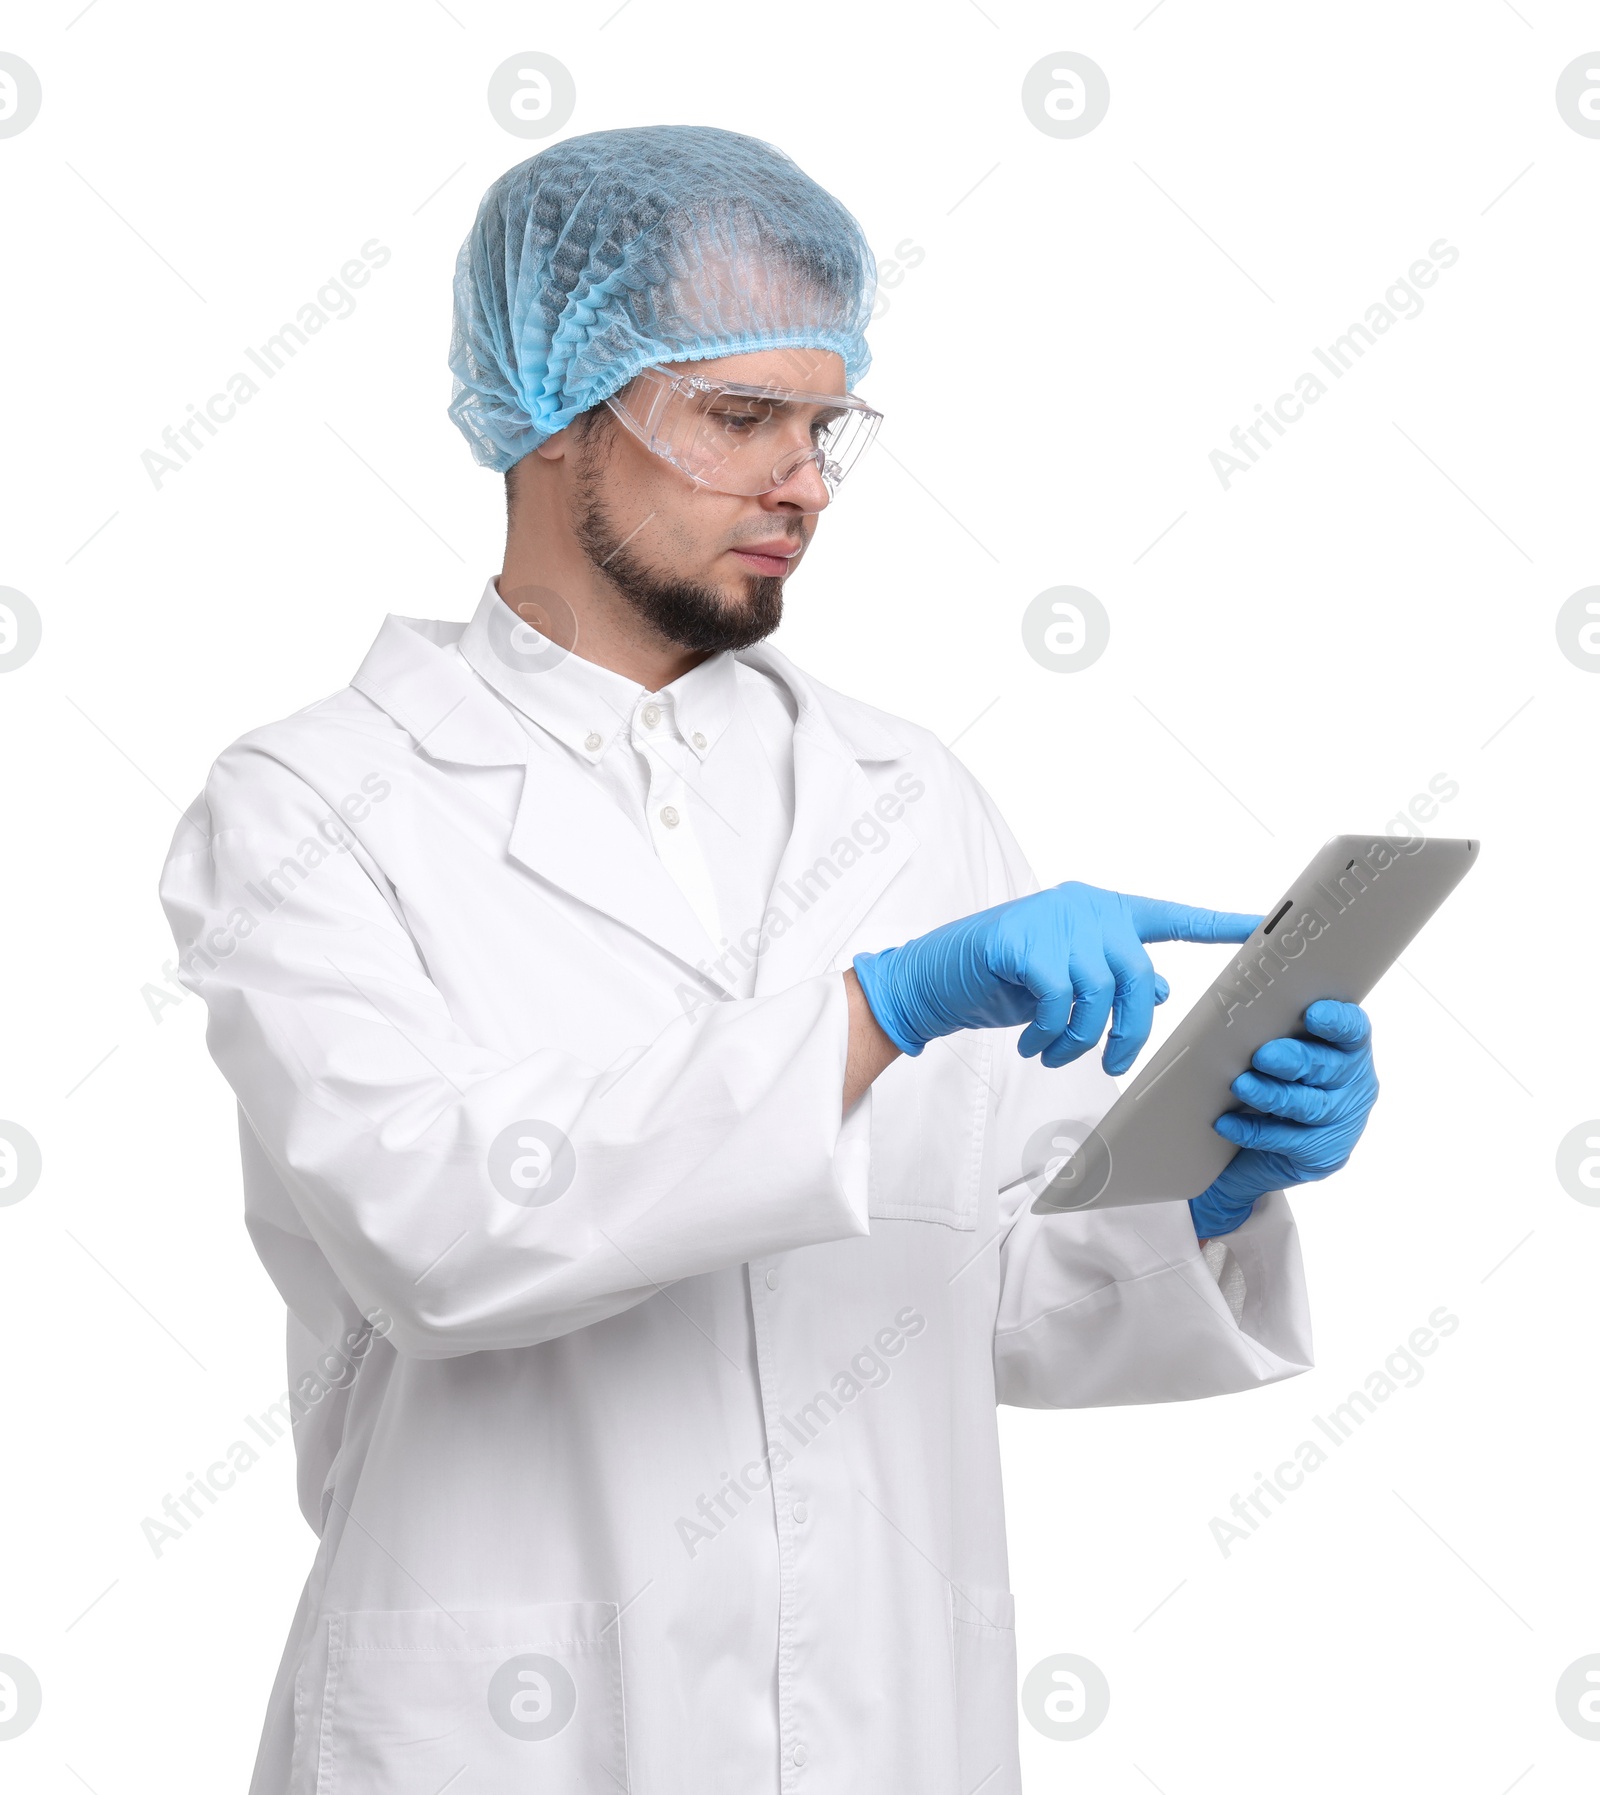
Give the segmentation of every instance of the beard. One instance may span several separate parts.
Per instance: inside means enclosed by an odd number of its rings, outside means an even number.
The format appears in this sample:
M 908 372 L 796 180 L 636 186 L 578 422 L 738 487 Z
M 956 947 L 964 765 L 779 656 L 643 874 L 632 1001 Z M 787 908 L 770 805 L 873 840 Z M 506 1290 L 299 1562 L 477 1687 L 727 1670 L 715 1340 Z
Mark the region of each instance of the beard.
M 598 458 L 584 454 L 579 471 L 575 533 L 587 558 L 608 580 L 628 605 L 663 638 L 690 652 L 709 654 L 751 647 L 774 632 L 782 620 L 782 577 L 750 575 L 744 603 L 731 602 L 714 587 L 661 574 L 647 567 L 629 545 L 629 533 L 621 531 L 604 504 L 597 472 Z

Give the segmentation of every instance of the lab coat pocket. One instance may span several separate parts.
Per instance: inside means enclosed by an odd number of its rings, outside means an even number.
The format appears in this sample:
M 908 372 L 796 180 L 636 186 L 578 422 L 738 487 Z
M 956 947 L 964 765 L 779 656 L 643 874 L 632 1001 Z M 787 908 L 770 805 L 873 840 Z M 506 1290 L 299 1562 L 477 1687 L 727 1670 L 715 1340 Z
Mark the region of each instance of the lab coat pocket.
M 434 1795 L 447 1786 L 453 1795 L 487 1795 L 522 1787 L 584 1791 L 627 1787 L 627 1775 L 617 1606 L 602 1602 L 561 1602 L 523 1608 L 451 1614 L 439 1609 L 335 1613 L 326 1621 L 326 1669 L 314 1748 L 315 1780 L 297 1779 L 296 1787 L 322 1795 Z
M 1013 1597 L 1008 1591 L 985 1588 L 958 1589 L 952 1585 L 952 1638 L 960 1788 L 965 1791 L 981 1791 L 983 1795 L 1019 1795 L 1021 1785 L 1017 1735 L 1017 1677 Z
M 896 1059 L 875 1081 L 871 1090 L 869 1217 L 934 1222 L 969 1231 L 976 1225 L 992 1048 L 988 1034 L 969 1032 L 929 1043 L 920 1056 Z

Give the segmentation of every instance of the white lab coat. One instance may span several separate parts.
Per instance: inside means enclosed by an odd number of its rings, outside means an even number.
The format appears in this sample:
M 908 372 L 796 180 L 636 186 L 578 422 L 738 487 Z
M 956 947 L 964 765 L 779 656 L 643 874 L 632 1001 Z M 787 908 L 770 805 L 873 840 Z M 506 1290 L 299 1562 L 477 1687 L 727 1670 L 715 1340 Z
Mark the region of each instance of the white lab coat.
M 1294 1222 L 1276 1193 L 1228 1241 L 1244 1287 L 1238 1320 L 1200 1254 L 1184 1204 L 1038 1218 L 1020 1188 L 998 1198 L 1042 1123 L 1094 1121 L 1116 1093 L 1092 1056 L 1054 1073 L 1016 1055 L 1013 1030 L 964 1034 L 895 1063 L 841 1123 L 847 1020 L 841 972 L 852 958 L 1034 887 L 1016 844 L 973 779 L 930 734 L 815 685 L 768 647 L 748 655 L 788 685 L 796 701 L 794 828 L 772 899 L 753 997 L 720 992 L 704 928 L 639 831 L 555 752 L 540 748 L 449 648 L 463 626 L 389 617 L 348 690 L 244 737 L 219 758 L 174 842 L 161 887 L 188 983 L 209 1005 L 209 1047 L 239 1100 L 247 1228 L 287 1305 L 301 1504 L 321 1540 L 272 1695 L 251 1795 L 501 1795 L 536 1787 L 573 1795 L 1016 1795 L 1016 1663 L 994 1409 L 1179 1400 L 1251 1388 L 1307 1368 L 1310 1336 Z

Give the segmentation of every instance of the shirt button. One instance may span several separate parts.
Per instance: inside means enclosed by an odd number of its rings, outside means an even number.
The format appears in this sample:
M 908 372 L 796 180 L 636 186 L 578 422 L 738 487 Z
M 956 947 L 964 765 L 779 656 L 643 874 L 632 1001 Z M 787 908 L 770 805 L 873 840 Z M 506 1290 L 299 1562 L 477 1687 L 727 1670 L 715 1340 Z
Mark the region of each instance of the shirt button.
M 680 821 L 679 813 L 675 807 L 669 805 L 661 807 L 659 814 L 662 824 L 669 829 L 677 827 Z
M 584 746 L 590 752 L 597 752 L 602 746 L 602 738 L 597 732 L 591 732 L 585 737 Z
M 659 723 L 661 718 L 660 708 L 654 705 L 646 705 L 641 712 L 641 719 L 646 728 L 654 729 Z
M 706 746 L 706 739 L 703 733 L 696 731 L 691 738 L 693 746 L 697 749 L 703 750 Z
M 765 1281 L 769 1290 L 776 1290 L 778 1283 L 778 1275 L 775 1270 L 770 1269 L 766 1272 Z
M 807 1508 L 803 1502 L 796 1502 L 793 1507 L 793 1518 L 796 1524 L 804 1524 L 807 1518 Z
M 796 1746 L 792 1754 L 793 1762 L 796 1767 L 803 1767 L 807 1761 L 807 1753 L 804 1746 Z

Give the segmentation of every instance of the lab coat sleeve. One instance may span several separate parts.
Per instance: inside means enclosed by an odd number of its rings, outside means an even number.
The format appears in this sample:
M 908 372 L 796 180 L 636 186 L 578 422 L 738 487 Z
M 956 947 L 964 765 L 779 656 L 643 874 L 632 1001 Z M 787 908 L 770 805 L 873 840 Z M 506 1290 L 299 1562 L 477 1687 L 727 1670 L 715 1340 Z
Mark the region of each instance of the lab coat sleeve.
M 995 1332 L 997 1400 L 1021 1407 L 1084 1407 L 1196 1398 L 1275 1382 L 1309 1368 L 1312 1361 L 1308 1306 L 1298 1238 L 1287 1197 L 1278 1191 L 1258 1199 L 1251 1217 L 1218 1246 L 1201 1251 L 1186 1202 L 1163 1202 L 1074 1214 L 1034 1215 L 1030 1204 L 1045 1180 L 1040 1176 L 999 1195 L 1000 1283 Z M 1017 1029 L 995 1043 L 996 1097 L 984 1172 L 999 1190 L 1040 1164 L 1039 1143 L 1058 1136 L 1079 1140 L 1117 1098 L 1116 1084 L 1101 1068 L 1097 1050 L 1058 1070 L 1016 1054 Z M 1038 889 L 1038 883 L 993 803 L 973 784 L 995 835 L 993 903 Z
M 1041 1175 L 1000 1196 L 1001 1274 L 995 1334 L 997 1400 L 1020 1407 L 1084 1407 L 1196 1398 L 1279 1381 L 1311 1366 L 1311 1338 L 1302 1264 L 1293 1216 L 1282 1191 L 1258 1199 L 1252 1217 L 1225 1238 L 1214 1269 L 1202 1254 L 1186 1202 L 1162 1202 L 1074 1214 L 1034 1215 L 1030 1204 L 1045 1180 Z M 999 1186 L 1025 1173 L 1025 1148 L 1043 1132 L 1078 1140 L 1116 1097 L 1115 1085 L 1090 1055 L 1054 1072 L 1016 1054 L 1013 1030 L 994 1054 L 998 1092 L 991 1164 Z
M 364 1315 L 380 1315 L 398 1352 L 428 1359 L 535 1344 L 616 1314 L 682 1278 L 802 1246 L 866 1233 L 865 1104 L 840 1123 L 848 1021 L 843 980 L 832 972 L 768 997 L 704 1005 L 602 1067 L 564 1053 L 555 1027 L 549 1045 L 514 1060 L 467 1037 L 429 976 L 377 870 L 358 846 L 334 853 L 278 907 L 261 916 L 262 870 L 275 868 L 327 818 L 327 804 L 272 755 L 243 743 L 224 754 L 175 839 L 160 890 L 179 948 L 182 981 L 208 1005 L 208 1045 L 307 1234 Z M 534 1119 L 570 1142 L 570 1184 L 538 1207 L 505 1195 L 490 1174 L 490 1150 Z

